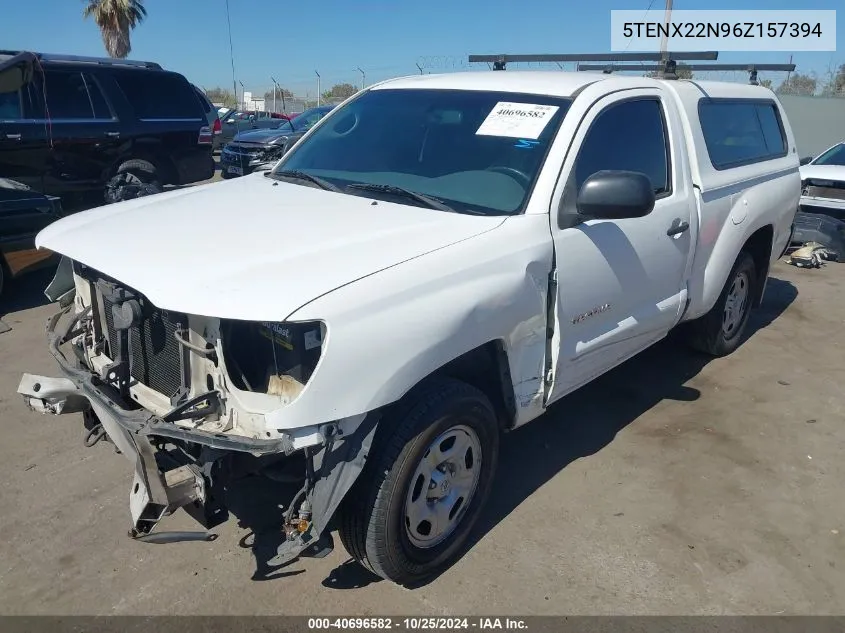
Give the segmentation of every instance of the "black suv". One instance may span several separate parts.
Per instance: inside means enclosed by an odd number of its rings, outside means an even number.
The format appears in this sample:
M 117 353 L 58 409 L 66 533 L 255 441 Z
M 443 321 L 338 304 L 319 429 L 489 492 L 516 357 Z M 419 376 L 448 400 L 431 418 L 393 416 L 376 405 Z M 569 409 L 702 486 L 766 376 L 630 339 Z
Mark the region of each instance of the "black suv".
M 0 176 L 19 181 L 37 190 L 66 200 L 94 193 L 109 202 L 160 191 L 163 184 L 184 185 L 213 177 L 212 134 L 203 106 L 192 85 L 180 74 L 167 71 L 154 63 L 115 59 L 51 55 L 27 52 L 0 51 Z

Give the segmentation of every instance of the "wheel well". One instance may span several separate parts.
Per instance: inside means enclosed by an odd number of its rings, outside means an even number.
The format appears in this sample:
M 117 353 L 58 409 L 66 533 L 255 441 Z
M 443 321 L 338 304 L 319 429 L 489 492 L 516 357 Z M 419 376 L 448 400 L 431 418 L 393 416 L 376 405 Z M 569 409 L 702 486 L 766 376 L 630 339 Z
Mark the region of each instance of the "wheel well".
M 750 236 L 743 246 L 743 250 L 749 253 L 754 261 L 755 267 L 757 274 L 757 293 L 754 299 L 754 305 L 759 306 L 762 301 L 763 292 L 768 275 L 771 257 L 774 234 L 774 228 L 770 225 L 766 225 L 758 230 Z
M 490 400 L 497 412 L 502 428 L 509 428 L 513 423 L 516 413 L 515 399 L 507 356 L 501 341 L 496 340 L 487 343 L 467 352 L 451 361 L 431 374 L 431 376 L 447 377 L 462 381 L 482 391 Z

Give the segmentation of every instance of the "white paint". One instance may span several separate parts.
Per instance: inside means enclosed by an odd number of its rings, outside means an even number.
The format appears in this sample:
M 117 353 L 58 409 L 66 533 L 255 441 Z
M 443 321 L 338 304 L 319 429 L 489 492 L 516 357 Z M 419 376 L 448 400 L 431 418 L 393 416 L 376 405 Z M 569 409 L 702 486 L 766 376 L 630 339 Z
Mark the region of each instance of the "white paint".
M 192 328 L 216 333 L 218 317 L 273 321 L 322 321 L 326 327 L 319 366 L 301 394 L 287 405 L 274 396 L 236 391 L 225 374 L 225 364 L 213 369 L 193 358 L 226 389 L 230 412 L 228 433 L 264 437 L 286 433 L 303 444 L 320 441 L 317 425 L 337 421 L 349 431 L 365 413 L 399 399 L 420 380 L 463 353 L 493 341 L 503 348 L 512 379 L 517 427 L 541 415 L 548 404 L 664 337 L 679 321 L 706 313 L 714 303 L 743 244 L 760 226 L 774 227 L 773 262 L 785 244 L 801 191 L 793 134 L 781 108 L 790 149 L 784 158 L 719 172 L 710 165 L 696 113 L 701 96 L 775 98 L 767 88 L 708 82 L 666 82 L 648 78 L 579 73 L 509 71 L 417 76 L 384 82 L 369 89 L 457 89 L 566 96 L 579 92 L 550 147 L 524 214 L 506 218 L 463 215 L 339 194 L 291 183 L 276 183 L 259 175 L 144 198 L 75 215 L 51 225 L 38 236 L 38 244 L 84 262 L 142 292 L 159 307 L 191 313 Z M 655 96 L 663 102 L 671 146 L 672 194 L 660 200 L 645 218 L 588 222 L 560 231 L 555 217 L 573 162 L 589 124 L 603 106 L 622 98 Z M 557 273 L 558 293 L 551 345 L 552 380 L 549 401 L 544 400 L 548 279 Z M 671 238 L 665 232 L 677 220 L 689 221 L 689 231 Z M 573 325 L 572 319 L 587 312 L 594 315 Z
M 297 184 L 276 181 L 256 175 L 145 197 L 68 216 L 48 226 L 37 237 L 36 244 L 82 262 L 140 291 L 161 308 L 199 315 L 241 319 L 281 321 L 306 302 L 360 278 L 496 227 L 504 218 L 470 216 L 381 201 L 376 204 L 368 197 L 339 194 Z
M 800 171 L 802 180 L 812 178 L 817 180 L 834 182 L 840 185 L 845 182 L 845 166 L 831 165 L 815 165 L 811 163 L 801 167 Z M 801 203 L 845 212 L 845 200 L 815 196 L 802 195 Z
M 532 139 L 537 139 L 560 107 L 512 102 L 498 102 L 482 123 L 476 132 L 477 135 Z
M 815 165 L 811 163 L 800 167 L 801 179 L 813 178 L 815 179 L 845 182 L 845 166 L 831 165 Z

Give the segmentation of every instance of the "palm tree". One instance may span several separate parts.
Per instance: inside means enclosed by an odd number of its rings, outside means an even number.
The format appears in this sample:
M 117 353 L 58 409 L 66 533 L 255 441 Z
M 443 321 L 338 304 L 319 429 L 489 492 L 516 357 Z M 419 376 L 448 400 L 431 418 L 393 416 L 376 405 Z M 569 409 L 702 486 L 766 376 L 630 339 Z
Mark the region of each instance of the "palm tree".
M 84 0 L 86 4 L 83 14 L 84 18 L 93 17 L 100 30 L 106 50 L 111 57 L 118 58 L 125 58 L 131 52 L 130 33 L 146 16 L 146 10 L 143 4 L 143 0 Z

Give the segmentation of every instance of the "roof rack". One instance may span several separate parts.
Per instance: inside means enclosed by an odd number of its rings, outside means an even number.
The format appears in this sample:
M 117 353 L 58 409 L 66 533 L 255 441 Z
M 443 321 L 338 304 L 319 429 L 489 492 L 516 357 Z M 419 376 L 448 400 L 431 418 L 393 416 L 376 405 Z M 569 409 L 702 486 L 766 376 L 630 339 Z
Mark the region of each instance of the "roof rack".
M 144 61 L 102 57 L 79 56 L 73 55 L 34 53 L 40 60 L 50 62 L 85 63 L 108 65 L 114 65 L 163 70 L 161 66 L 157 63 Z M 18 51 L 0 50 L 0 55 L 8 55 L 13 56 L 19 54 L 24 51 Z
M 780 71 L 791 72 L 796 69 L 796 64 L 684 64 L 683 67 L 691 71 L 744 71 L 749 73 L 749 84 L 754 85 L 759 85 L 758 76 L 758 71 Z M 601 71 L 608 75 L 613 72 L 626 71 L 644 72 L 656 71 L 662 73 L 663 79 L 677 79 L 677 64 L 671 59 L 664 64 L 644 65 L 626 65 L 610 64 L 606 65 L 594 64 L 579 65 L 578 71 Z
M 492 55 L 469 55 L 469 63 L 482 62 L 493 63 L 493 70 L 505 70 L 506 63 L 533 62 L 597 62 L 644 61 L 713 60 L 718 59 L 718 51 L 705 51 L 703 52 L 673 52 L 659 53 L 637 52 L 567 54 L 528 54 L 510 55 L 506 54 Z

